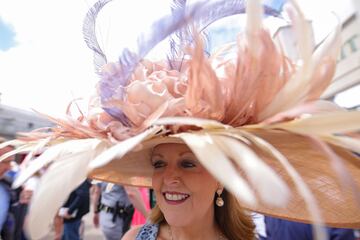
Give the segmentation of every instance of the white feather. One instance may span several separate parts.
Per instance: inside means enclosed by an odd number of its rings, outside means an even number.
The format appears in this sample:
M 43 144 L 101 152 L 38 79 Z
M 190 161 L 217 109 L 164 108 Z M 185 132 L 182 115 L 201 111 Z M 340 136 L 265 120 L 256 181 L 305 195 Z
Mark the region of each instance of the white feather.
M 51 142 L 52 138 L 50 137 L 48 138 L 42 139 L 37 142 L 37 143 L 26 156 L 24 160 L 23 160 L 21 164 L 20 169 L 23 169 L 28 166 L 30 161 L 33 159 L 36 154 L 41 154 L 44 150 L 46 145 L 47 145 Z M 55 143 L 55 142 L 56 141 L 52 142 Z
M 6 141 L 2 143 L 0 143 L 0 149 L 4 148 L 8 146 L 12 146 L 23 145 L 24 143 L 25 142 L 15 139 L 13 140 Z
M 238 164 L 245 172 L 257 193 L 259 193 L 261 198 L 266 204 L 278 207 L 282 207 L 286 205 L 289 199 L 290 192 L 285 182 L 262 160 L 255 154 L 256 153 L 243 143 L 234 139 L 230 137 L 211 135 L 217 145 L 222 149 L 224 153 Z
M 256 205 L 257 203 L 256 197 L 248 184 L 241 176 L 237 171 L 235 167 L 222 151 L 214 144 L 209 136 L 205 134 L 200 134 L 182 133 L 177 135 L 179 137 L 186 143 L 193 152 L 204 167 L 219 181 L 223 184 L 225 188 L 235 195 L 239 199 L 250 205 Z
M 200 127 L 204 129 L 215 129 L 219 128 L 223 129 L 225 128 L 229 128 L 230 126 L 222 124 L 217 121 L 213 120 L 196 118 L 188 117 L 164 117 L 166 118 L 161 118 L 156 121 L 155 121 L 154 125 L 178 125 L 182 126 L 187 125 Z
M 27 229 L 32 239 L 39 239 L 49 232 L 50 228 L 50 224 L 59 209 L 72 191 L 86 179 L 88 172 L 88 163 L 93 159 L 101 152 L 108 147 L 107 144 L 97 139 L 83 139 L 85 140 L 68 141 L 69 144 L 63 145 L 62 151 L 58 150 L 57 160 L 50 166 L 41 178 L 39 186 L 35 191 L 31 203 L 27 221 Z
M 312 60 L 311 55 L 313 51 L 312 33 L 310 25 L 308 25 L 301 10 L 295 1 L 291 0 L 292 4 L 288 6 L 289 14 L 292 19 L 296 36 L 298 40 L 297 42 L 301 61 L 300 66 L 286 84 L 277 94 L 269 105 L 265 109 L 261 111 L 258 118 L 261 121 L 283 111 L 290 109 L 303 101 L 310 88 L 309 82 L 313 73 L 315 67 Z
M 326 56 L 330 56 L 335 59 L 338 55 L 339 49 L 340 51 L 341 41 L 341 24 L 339 23 L 336 27 L 325 39 L 323 43 L 319 45 L 319 46 L 315 51 L 313 55 L 313 59 L 315 66 L 319 64 L 322 59 Z
M 22 146 L 20 146 L 15 149 L 4 154 L 0 156 L 0 162 L 9 157 L 15 155 L 19 153 L 26 153 L 32 150 L 35 145 L 36 144 L 30 143 L 32 144 L 26 144 Z
M 300 7 L 296 1 L 294 0 L 290 0 L 291 4 L 285 6 L 288 8 L 288 9 L 291 20 L 292 21 L 294 26 L 295 34 L 297 41 L 298 52 L 303 62 L 303 64 L 308 64 L 311 57 L 313 51 L 314 43 L 312 35 L 312 28 L 310 24 L 308 24 L 308 20 L 306 20 L 304 15 Z
M 50 147 L 45 151 L 35 160 L 30 162 L 26 167 L 27 168 L 22 169 L 19 174 L 15 180 L 13 184 L 13 188 L 17 188 L 19 187 L 26 182 L 26 180 L 37 172 L 41 169 L 48 165 L 52 162 L 56 160 L 63 154 L 64 154 L 64 149 L 68 149 L 66 148 L 72 149 L 73 144 L 74 145 L 79 145 L 79 143 L 83 143 L 85 141 L 83 140 L 69 140 L 69 141 L 55 145 L 51 147 Z M 32 147 L 32 150 L 36 150 L 39 145 L 37 145 Z M 40 140 L 39 144 L 44 144 Z
M 346 136 L 329 135 L 327 136 L 321 136 L 321 139 L 327 142 L 341 147 L 352 151 L 355 152 L 360 153 L 360 139 L 357 139 Z
M 158 132 L 164 128 L 157 126 L 155 126 L 133 137 L 127 139 L 111 147 L 98 156 L 98 157 L 91 162 L 89 166 L 91 170 L 92 169 L 97 168 L 105 165 L 111 161 L 116 158 L 120 158 L 130 151 L 143 141 L 148 138 L 153 136 Z
M 291 132 L 308 135 L 327 135 L 337 133 L 344 133 L 354 131 L 358 131 L 360 128 L 360 111 L 349 111 L 347 112 L 339 111 L 337 112 L 332 112 L 319 114 L 304 118 L 298 119 L 292 121 L 270 125 L 264 126 L 264 128 L 279 129 L 283 129 Z
M 313 194 L 299 174 L 293 166 L 289 162 L 285 156 L 269 143 L 262 139 L 254 135 L 249 133 L 243 132 L 242 134 L 248 138 L 256 145 L 270 154 L 277 160 L 279 161 L 291 178 L 292 178 L 296 188 L 299 193 L 303 198 L 306 204 L 308 212 L 312 217 L 313 222 L 315 227 L 314 236 L 316 240 L 324 240 L 328 239 L 326 231 L 322 228 L 323 222 L 320 211 L 319 212 L 318 204 Z
M 258 58 L 262 57 L 261 55 L 261 51 L 262 41 L 259 36 L 260 31 L 263 29 L 262 23 L 263 11 L 263 7 L 261 3 L 263 1 L 259 0 L 253 0 L 249 1 L 246 1 L 246 16 L 245 37 L 247 46 L 249 51 L 254 56 L 252 57 Z

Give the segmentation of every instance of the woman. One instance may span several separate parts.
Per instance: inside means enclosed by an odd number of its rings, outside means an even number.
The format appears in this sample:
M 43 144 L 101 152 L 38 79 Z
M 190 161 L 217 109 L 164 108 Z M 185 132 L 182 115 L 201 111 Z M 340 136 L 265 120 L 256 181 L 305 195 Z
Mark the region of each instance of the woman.
M 154 148 L 151 159 L 152 166 L 154 167 L 153 186 L 157 201 L 157 206 L 152 211 L 150 218 L 151 223 L 131 230 L 124 236 L 124 240 L 157 239 L 206 239 L 210 240 L 227 239 L 231 240 L 250 239 L 254 239 L 254 225 L 251 219 L 240 206 L 238 201 L 222 187 L 220 183 L 203 167 L 189 148 L 183 144 L 161 144 Z
M 340 45 L 338 29 L 331 33 L 313 52 L 310 26 L 294 0 L 286 9 L 294 25 L 294 34 L 299 37 L 298 47 L 301 51 L 298 61 L 291 61 L 282 49 L 288 42 L 279 47 L 262 24 L 262 13 L 279 15 L 255 0 L 245 2 L 240 0 L 196 1 L 186 6 L 186 1 L 174 1 L 171 14 L 157 20 L 137 40 L 137 50 L 124 49 L 117 62 L 109 63 L 96 38 L 96 16 L 110 0 L 99 0 L 89 11 L 84 22 L 84 40 L 94 52 L 96 69 L 101 78 L 97 87 L 98 96 L 91 100 L 87 116 L 82 111 L 77 118 L 69 113 L 66 119 L 53 119 L 58 126 L 44 132 L 39 131 L 29 134 L 19 143 L 23 149 L 46 147 L 46 151 L 19 177 L 17 184 L 45 165 L 49 166 L 34 196 L 29 217 L 29 228 L 32 238 L 39 239 L 46 233 L 49 222 L 69 193 L 88 177 L 102 181 L 135 186 L 151 187 L 155 189 L 158 204 L 144 228 L 131 230 L 125 239 L 253 239 L 253 225 L 241 207 L 267 215 L 305 222 L 325 223 L 331 226 L 360 227 L 358 198 L 355 197 L 360 181 L 360 170 L 358 159 L 350 152 L 360 150 L 357 139 L 360 126 L 360 112 L 341 111 L 331 103 L 318 100 L 332 79 Z M 201 31 L 216 20 L 246 11 L 247 22 L 237 40 L 209 54 L 204 50 Z M 158 43 L 170 36 L 171 51 L 163 61 L 144 60 L 147 53 Z M 318 239 L 325 239 L 320 228 L 314 228 Z M 153 237 L 145 236 L 150 231 Z

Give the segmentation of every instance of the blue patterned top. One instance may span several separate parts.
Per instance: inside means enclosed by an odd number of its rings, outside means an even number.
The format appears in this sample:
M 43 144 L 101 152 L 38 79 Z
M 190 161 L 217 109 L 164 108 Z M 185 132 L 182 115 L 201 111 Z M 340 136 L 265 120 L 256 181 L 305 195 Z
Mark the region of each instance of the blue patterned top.
M 156 240 L 158 234 L 159 228 L 159 224 L 156 224 L 146 223 L 140 230 L 137 235 L 135 239 L 136 240 Z

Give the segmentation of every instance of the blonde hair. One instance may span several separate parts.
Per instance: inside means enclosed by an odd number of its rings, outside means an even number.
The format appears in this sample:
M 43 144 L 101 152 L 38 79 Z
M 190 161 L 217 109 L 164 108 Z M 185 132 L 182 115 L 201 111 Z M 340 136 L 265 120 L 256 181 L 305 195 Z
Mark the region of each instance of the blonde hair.
M 250 215 L 244 210 L 237 199 L 231 194 L 224 189 L 223 193 L 221 195 L 224 201 L 224 206 L 220 207 L 215 205 L 215 200 L 217 196 L 215 194 L 214 200 L 214 204 L 215 220 L 225 237 L 229 240 L 251 240 L 255 239 L 255 226 Z M 151 222 L 157 224 L 166 223 L 164 216 L 157 204 L 152 210 L 149 218 Z

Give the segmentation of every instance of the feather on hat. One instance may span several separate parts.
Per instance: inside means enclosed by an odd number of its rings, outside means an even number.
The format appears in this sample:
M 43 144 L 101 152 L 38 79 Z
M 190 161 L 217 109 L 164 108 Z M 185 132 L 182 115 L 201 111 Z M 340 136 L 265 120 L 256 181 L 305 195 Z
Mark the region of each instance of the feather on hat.
M 59 207 L 71 191 L 87 177 L 116 183 L 151 187 L 152 168 L 149 160 L 152 147 L 162 143 L 184 143 L 191 149 L 206 169 L 240 200 L 245 208 L 269 215 L 298 221 L 322 223 L 338 227 L 360 227 L 360 160 L 353 152 L 360 152 L 359 132 L 360 126 L 360 113 L 356 111 L 346 111 L 328 102 L 318 100 L 321 94 L 330 83 L 335 69 L 340 42 L 339 38 L 340 28 L 335 29 L 314 52 L 309 41 L 310 29 L 295 1 L 290 1 L 288 8 L 295 32 L 299 38 L 300 61 L 295 64 L 274 43 L 269 33 L 262 24 L 262 14 L 279 15 L 276 11 L 268 7 L 262 7 L 259 1 L 234 1 L 230 0 L 198 1 L 187 6 L 184 0 L 173 6 L 172 14 L 154 22 L 148 34 L 142 34 L 138 39 L 138 48 L 135 52 L 125 48 L 117 63 L 108 63 L 105 55 L 98 44 L 95 33 L 96 14 L 111 0 L 99 0 L 89 11 L 84 22 L 85 41 L 94 52 L 94 62 L 101 79 L 98 85 L 99 96 L 90 102 L 88 115 L 73 117 L 68 110 L 66 119 L 58 119 L 47 116 L 58 125 L 49 131 L 37 131 L 23 134 L 16 142 L 20 146 L 13 153 L 46 147 L 46 151 L 41 156 L 26 167 L 15 183 L 18 187 L 30 176 L 45 166 L 49 166 L 34 196 L 29 213 L 30 234 L 36 239 L 45 233 L 49 223 Z M 227 45 L 209 56 L 204 53 L 201 37 L 192 29 L 202 29 L 218 19 L 247 11 L 247 25 L 235 44 Z M 166 61 L 154 62 L 144 59 L 147 53 L 159 42 L 174 32 L 171 42 L 172 50 Z M 230 57 L 227 53 L 236 46 L 236 54 Z M 47 210 L 43 211 L 44 202 L 51 202 Z

